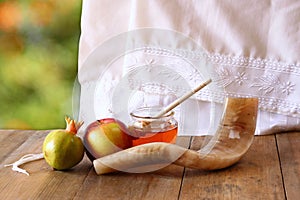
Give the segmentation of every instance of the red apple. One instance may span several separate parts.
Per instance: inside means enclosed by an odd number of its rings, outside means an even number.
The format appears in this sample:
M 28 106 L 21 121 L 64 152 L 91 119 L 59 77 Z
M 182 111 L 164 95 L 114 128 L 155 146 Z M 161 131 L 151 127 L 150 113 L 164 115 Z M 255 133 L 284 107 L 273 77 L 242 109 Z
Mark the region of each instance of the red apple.
M 125 124 L 118 120 L 113 118 L 108 118 L 104 119 L 98 120 L 89 125 L 86 129 L 83 140 L 86 150 L 87 154 L 91 161 L 98 158 L 105 156 L 127 148 L 132 147 L 132 139 Z

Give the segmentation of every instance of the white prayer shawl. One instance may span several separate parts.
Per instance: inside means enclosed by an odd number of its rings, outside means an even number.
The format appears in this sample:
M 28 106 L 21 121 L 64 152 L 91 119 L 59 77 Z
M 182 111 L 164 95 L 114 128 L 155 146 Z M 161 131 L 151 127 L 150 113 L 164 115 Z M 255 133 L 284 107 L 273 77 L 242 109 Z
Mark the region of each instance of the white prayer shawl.
M 133 74 L 131 70 L 139 68 L 154 73 L 150 67 L 167 66 L 166 70 L 174 78 L 178 73 L 182 79 L 178 82 L 186 81 L 191 88 L 197 85 L 206 75 L 200 76 L 196 73 L 192 73 L 193 67 L 200 63 L 199 71 L 203 70 L 203 64 L 212 75 L 214 86 L 194 96 L 190 103 L 184 109 L 184 118 L 177 116 L 186 123 L 178 134 L 183 135 L 199 135 L 206 134 L 214 120 L 219 118 L 219 104 L 212 104 L 211 101 L 221 103 L 224 96 L 239 97 L 259 97 L 259 111 L 256 134 L 267 134 L 282 131 L 300 129 L 300 1 L 294 0 L 245 0 L 241 1 L 223 0 L 200 0 L 196 1 L 176 0 L 99 0 L 95 1 L 83 1 L 81 24 L 81 34 L 79 50 L 79 57 L 78 76 L 81 87 L 79 115 L 79 119 L 85 121 L 86 125 L 97 119 L 113 116 L 118 117 L 114 112 L 124 112 L 118 110 L 118 101 L 128 111 L 138 105 L 167 104 L 178 96 L 164 94 L 171 94 L 170 89 L 163 88 L 161 84 L 155 87 L 153 82 L 143 88 L 140 78 L 134 76 L 131 83 L 123 80 L 132 78 Z M 139 91 L 129 94 L 119 95 L 133 90 L 129 88 L 122 88 L 122 84 L 136 87 Z M 172 82 L 171 90 L 179 86 Z M 175 73 L 170 72 L 173 66 Z M 200 46 L 203 50 L 198 52 Z M 148 80 L 146 75 L 143 79 Z M 183 115 L 181 111 L 177 113 Z M 190 117 L 185 116 L 190 113 Z

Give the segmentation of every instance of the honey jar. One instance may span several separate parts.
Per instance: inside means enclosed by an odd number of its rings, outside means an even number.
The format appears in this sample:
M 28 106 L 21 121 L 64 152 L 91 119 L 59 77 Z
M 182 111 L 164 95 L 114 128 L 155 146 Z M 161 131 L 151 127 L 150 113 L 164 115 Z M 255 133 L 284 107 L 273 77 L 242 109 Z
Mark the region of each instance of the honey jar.
M 130 126 L 129 125 L 129 130 L 131 134 L 135 138 L 137 138 L 133 140 L 133 146 L 135 146 L 147 143 L 155 142 L 159 142 L 174 143 L 176 142 L 178 127 L 178 123 L 174 117 L 174 111 L 170 111 L 162 116 L 160 117 L 156 117 L 156 114 L 160 112 L 163 109 L 160 107 L 142 107 L 137 109 L 130 113 L 131 119 L 132 117 L 132 122 Z

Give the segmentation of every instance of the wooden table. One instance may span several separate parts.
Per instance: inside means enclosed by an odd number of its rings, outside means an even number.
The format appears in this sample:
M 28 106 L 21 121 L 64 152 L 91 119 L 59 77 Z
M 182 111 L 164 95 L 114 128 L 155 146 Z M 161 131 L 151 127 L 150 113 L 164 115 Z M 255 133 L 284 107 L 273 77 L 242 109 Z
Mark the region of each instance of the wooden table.
M 185 199 L 189 200 L 198 199 L 280 199 L 296 200 L 300 198 L 300 132 L 287 133 L 265 136 L 256 136 L 252 145 L 246 155 L 235 165 L 226 169 L 211 172 L 197 170 L 185 169 L 181 167 L 172 165 L 155 172 L 140 174 L 130 174 L 122 172 L 106 175 L 96 176 L 91 163 L 86 156 L 83 161 L 70 171 L 53 171 L 44 160 L 35 161 L 21 166 L 29 172 L 30 176 L 12 171 L 10 167 L 4 168 L 3 165 L 13 162 L 25 154 L 32 153 L 40 153 L 43 140 L 49 131 L 42 131 L 0 130 L 0 159 L 1 163 L 0 174 L 0 199 L 69 199 L 144 199 L 158 200 L 163 199 Z M 198 138 L 186 137 L 180 137 L 177 144 L 195 149 L 199 145 Z

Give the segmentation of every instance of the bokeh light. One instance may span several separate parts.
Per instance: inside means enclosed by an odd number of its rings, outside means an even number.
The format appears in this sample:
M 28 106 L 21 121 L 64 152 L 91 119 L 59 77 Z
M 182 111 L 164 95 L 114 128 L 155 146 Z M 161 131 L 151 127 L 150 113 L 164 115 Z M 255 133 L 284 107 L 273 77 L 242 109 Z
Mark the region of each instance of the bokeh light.
M 4 1 L 0 1 L 0 128 L 7 129 L 48 129 L 64 127 L 64 118 L 66 114 L 72 117 L 72 92 L 73 84 L 77 74 L 78 45 L 80 33 L 80 27 L 81 1 L 75 0 L 24 0 L 20 1 L 14 0 L 8 0 Z

